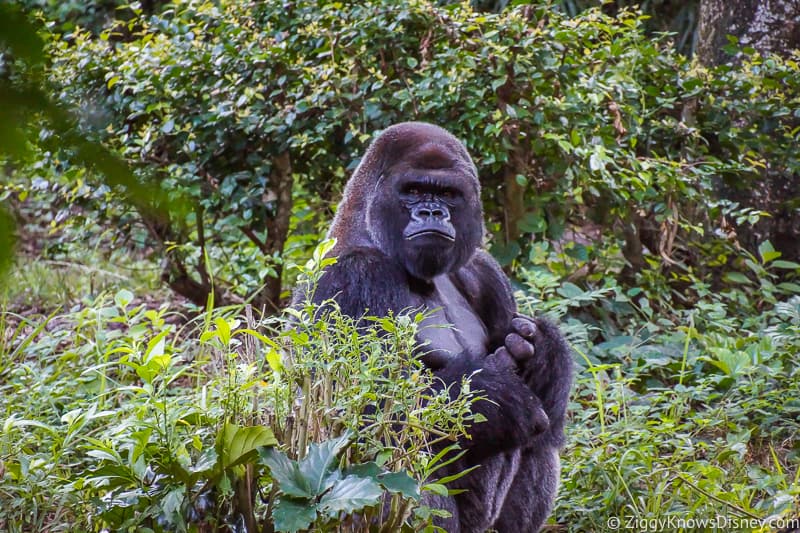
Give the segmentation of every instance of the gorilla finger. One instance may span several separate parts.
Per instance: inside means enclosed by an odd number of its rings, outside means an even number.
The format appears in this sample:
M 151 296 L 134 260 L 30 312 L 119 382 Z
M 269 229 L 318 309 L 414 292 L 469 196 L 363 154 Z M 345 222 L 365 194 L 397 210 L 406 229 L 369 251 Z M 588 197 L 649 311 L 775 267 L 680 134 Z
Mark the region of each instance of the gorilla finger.
M 534 428 L 534 432 L 537 434 L 544 433 L 549 427 L 549 418 L 545 411 L 540 407 L 536 407 L 534 411 L 533 422 Z
M 513 329 L 519 334 L 527 339 L 531 339 L 535 336 L 537 332 L 537 328 L 534 321 L 526 317 L 518 317 L 511 320 L 513 321 L 511 323 Z
M 516 333 L 510 333 L 505 338 L 505 346 L 514 358 L 519 361 L 531 358 L 535 352 L 534 345 Z
M 503 371 L 516 369 L 516 365 L 513 358 L 505 347 L 499 347 L 493 354 L 489 354 L 486 359 L 487 366 L 490 366 L 497 370 Z

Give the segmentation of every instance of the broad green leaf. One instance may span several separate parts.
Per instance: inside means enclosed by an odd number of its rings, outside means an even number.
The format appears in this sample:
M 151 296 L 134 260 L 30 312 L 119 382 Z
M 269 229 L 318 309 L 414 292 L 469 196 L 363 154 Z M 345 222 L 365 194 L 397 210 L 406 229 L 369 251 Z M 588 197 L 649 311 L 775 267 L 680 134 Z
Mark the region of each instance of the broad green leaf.
M 371 478 L 377 480 L 380 475 L 385 472 L 374 461 L 350 466 L 343 472 L 345 476 L 354 476 L 367 478 Z
M 590 169 L 594 172 L 601 170 L 605 167 L 604 159 L 601 155 L 595 152 L 590 155 L 589 163 Z
M 180 512 L 180 508 L 185 496 L 185 487 L 181 487 L 170 490 L 167 494 L 160 502 L 160 506 L 166 516 L 170 517 L 175 514 Z
M 274 481 L 278 482 L 278 486 L 282 493 L 288 496 L 303 498 L 312 498 L 317 495 L 310 490 L 307 480 L 302 475 L 296 462 L 291 460 L 283 453 L 273 447 L 259 448 L 258 453 L 262 463 L 270 469 L 270 473 Z
M 225 468 L 229 468 L 247 462 L 256 456 L 256 450 L 262 446 L 277 446 L 277 441 L 271 429 L 264 426 L 241 427 L 230 423 L 224 423 L 220 436 L 222 447 L 221 465 Z
M 510 264 L 514 259 L 518 257 L 521 251 L 519 244 L 515 241 L 504 243 L 497 241 L 492 246 L 490 251 L 497 261 L 503 266 Z
M 396 492 L 401 494 L 406 497 L 418 500 L 420 496 L 420 490 L 419 485 L 416 480 L 411 477 L 407 472 L 394 472 L 381 475 L 378 480 L 381 485 L 391 492 Z
M 143 360 L 148 361 L 153 358 L 164 355 L 165 351 L 165 337 L 169 334 L 170 330 L 163 330 L 150 340 L 144 354 Z
M 277 502 L 272 513 L 275 531 L 293 533 L 302 530 L 308 529 L 317 517 L 317 510 L 315 505 L 311 502 L 307 500 L 297 500 L 285 497 L 280 497 Z
M 350 433 L 346 433 L 338 438 L 328 440 L 322 443 L 312 443 L 309 448 L 307 455 L 300 461 L 299 468 L 302 475 L 305 479 L 313 494 L 320 494 L 329 488 L 332 481 L 327 479 L 329 471 L 340 452 L 348 445 L 351 437 Z
M 383 493 L 381 488 L 374 480 L 367 478 L 360 478 L 353 476 L 349 476 L 336 482 L 331 489 L 321 499 L 319 503 L 320 510 L 330 516 L 343 512 L 350 514 L 363 508 L 378 503 Z
M 778 288 L 784 291 L 791 293 L 800 294 L 800 285 L 790 282 L 782 282 L 777 285 Z

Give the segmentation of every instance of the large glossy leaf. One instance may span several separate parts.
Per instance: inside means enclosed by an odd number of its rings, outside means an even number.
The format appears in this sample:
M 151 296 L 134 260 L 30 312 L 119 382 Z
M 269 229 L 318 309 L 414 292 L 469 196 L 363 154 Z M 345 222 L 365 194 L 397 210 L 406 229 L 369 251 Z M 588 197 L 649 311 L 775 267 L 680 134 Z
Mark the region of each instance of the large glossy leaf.
M 381 487 L 372 479 L 349 476 L 336 482 L 328 493 L 324 495 L 319 503 L 319 509 L 327 515 L 334 515 L 340 512 L 344 512 L 349 514 L 364 508 L 378 503 L 383 493 Z
M 375 480 L 384 472 L 374 461 L 365 463 L 353 465 L 347 468 L 344 472 L 344 476 L 354 476 L 366 478 L 371 478 Z
M 220 436 L 222 447 L 221 463 L 225 469 L 245 463 L 255 458 L 257 448 L 265 446 L 275 446 L 277 442 L 272 431 L 268 428 L 263 426 L 240 427 L 234 424 L 226 423 L 223 427 Z
M 292 533 L 301 530 L 308 529 L 317 516 L 317 510 L 315 505 L 307 500 L 296 500 L 289 498 L 281 497 L 276 504 L 272 514 L 274 525 L 276 531 Z
M 275 448 L 263 448 L 259 450 L 261 462 L 270 469 L 271 477 L 277 482 L 280 489 L 285 495 L 301 498 L 311 498 L 315 496 L 309 486 L 307 481 L 301 473 L 297 463 L 289 459 L 286 455 Z
M 300 471 L 314 494 L 320 494 L 332 486 L 334 480 L 327 478 L 332 465 L 339 453 L 347 446 L 350 439 L 350 434 L 346 433 L 340 437 L 323 442 L 319 444 L 314 443 L 310 445 L 309 450 L 305 458 L 299 462 L 299 467 Z
M 378 480 L 382 486 L 391 492 L 399 493 L 405 497 L 418 500 L 420 496 L 420 490 L 419 485 L 416 480 L 409 476 L 407 472 L 391 472 L 379 476 Z

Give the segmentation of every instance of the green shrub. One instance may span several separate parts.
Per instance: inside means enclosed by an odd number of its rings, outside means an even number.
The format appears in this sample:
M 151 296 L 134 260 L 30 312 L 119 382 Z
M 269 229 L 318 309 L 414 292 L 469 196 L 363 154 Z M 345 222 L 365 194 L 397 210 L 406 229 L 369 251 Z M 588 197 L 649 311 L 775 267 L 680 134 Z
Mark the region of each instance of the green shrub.
M 491 14 L 474 12 L 466 5 L 437 7 L 425 2 L 372 1 L 364 3 L 293 2 L 290 6 L 239 1 L 219 5 L 195 1 L 178 2 L 161 13 L 134 18 L 124 39 L 116 40 L 111 29 L 99 36 L 78 32 L 52 44 L 52 79 L 61 100 L 81 106 L 85 132 L 101 137 L 167 193 L 187 195 L 192 206 L 186 214 L 167 217 L 140 208 L 137 214 L 166 259 L 165 275 L 174 288 L 202 306 L 213 287 L 218 304 L 249 298 L 259 307 L 278 304 L 284 260 L 306 256 L 347 176 L 375 132 L 401 120 L 426 120 L 442 125 L 464 140 L 479 165 L 494 254 L 503 264 L 526 266 L 557 248 L 564 258 L 566 271 L 594 281 L 613 270 L 629 285 L 660 277 L 666 298 L 686 274 L 704 277 L 709 265 L 726 264 L 739 269 L 731 225 L 755 223 L 762 214 L 716 195 L 719 180 L 747 187 L 766 163 L 796 172 L 796 104 L 800 96 L 796 62 L 750 55 L 741 68 L 702 69 L 670 48 L 667 38 L 645 35 L 640 14 L 623 10 L 614 19 L 593 8 L 569 18 L 545 3 Z M 53 150 L 51 162 L 61 164 L 65 155 Z
M 422 313 L 372 320 L 365 329 L 329 305 L 324 310 L 308 303 L 284 316 L 255 321 L 249 307 L 207 313 L 177 329 L 171 314 L 136 302 L 132 293 L 123 289 L 78 311 L 31 323 L 12 313 L 2 313 L 0 325 L 17 333 L 0 347 L 0 364 L 3 422 L 0 445 L 3 484 L 0 526 L 15 532 L 31 525 L 43 530 L 58 522 L 70 530 L 190 531 L 202 526 L 244 525 L 251 531 L 273 521 L 277 532 L 314 528 L 353 530 L 379 520 L 388 532 L 408 523 L 423 528 L 439 511 L 421 506 L 422 493 L 447 494 L 446 482 L 435 473 L 450 460 L 455 442 L 475 420 L 468 407 L 481 399 L 464 384 L 462 394 L 452 400 L 447 390 L 431 393 L 432 376 L 414 356 L 414 336 Z M 319 262 L 305 271 L 318 278 Z M 320 262 L 325 248 L 315 254 Z

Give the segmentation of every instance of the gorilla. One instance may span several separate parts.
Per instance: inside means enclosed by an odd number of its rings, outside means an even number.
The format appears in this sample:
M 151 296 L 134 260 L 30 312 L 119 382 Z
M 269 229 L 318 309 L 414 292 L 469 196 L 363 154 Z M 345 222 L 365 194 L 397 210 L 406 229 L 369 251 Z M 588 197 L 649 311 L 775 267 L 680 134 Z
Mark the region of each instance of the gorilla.
M 435 523 L 450 533 L 538 531 L 549 514 L 557 490 L 560 467 L 558 452 L 563 445 L 565 414 L 571 382 L 571 355 L 557 327 L 542 319 L 532 319 L 518 314 L 509 281 L 493 258 L 481 248 L 484 226 L 477 171 L 464 145 L 444 129 L 427 123 L 409 122 L 391 126 L 373 141 L 348 183 L 328 236 L 338 240 L 332 252 L 339 260 L 324 273 L 312 298 L 318 303 L 333 298 L 350 317 L 380 316 L 420 307 L 433 311 L 419 330 L 420 357 L 442 385 L 458 392 L 463 376 L 471 376 L 471 387 L 487 399 L 475 402 L 471 408 L 487 420 L 471 426 L 469 437 L 459 443 L 465 453 L 443 476 L 480 466 L 449 486 L 464 491 L 452 497 L 428 496 L 424 504 L 447 510 L 452 516 Z

